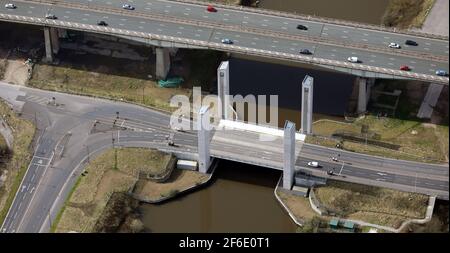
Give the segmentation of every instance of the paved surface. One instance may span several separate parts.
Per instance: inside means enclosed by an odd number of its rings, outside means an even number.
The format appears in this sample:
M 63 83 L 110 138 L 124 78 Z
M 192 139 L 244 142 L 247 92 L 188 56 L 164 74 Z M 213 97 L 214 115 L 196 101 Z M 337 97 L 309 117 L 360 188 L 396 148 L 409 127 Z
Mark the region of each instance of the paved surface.
M 440 35 L 449 36 L 449 0 L 436 0 L 434 5 L 427 17 L 425 21 L 421 30 L 423 32 Z
M 248 13 L 235 10 L 220 9 L 217 13 L 208 13 L 203 6 L 160 0 L 133 3 L 136 7 L 135 11 L 125 11 L 121 10 L 122 1 L 114 0 L 107 1 L 103 0 L 91 1 L 79 0 L 70 2 L 78 7 L 70 7 L 51 6 L 35 3 L 16 1 L 0 0 L 1 6 L 0 13 L 15 14 L 28 17 L 41 18 L 51 10 L 58 18 L 57 22 L 63 22 L 78 23 L 96 26 L 97 20 L 105 20 L 108 24 L 108 28 L 114 28 L 193 40 L 220 45 L 223 38 L 229 38 L 234 41 L 234 45 L 227 46 L 222 50 L 227 51 L 254 49 L 268 52 L 275 57 L 283 58 L 292 55 L 298 57 L 300 49 L 309 49 L 314 56 L 302 58 L 302 61 L 325 59 L 324 64 L 345 63 L 348 56 L 358 56 L 362 64 L 352 65 L 345 65 L 344 69 L 355 68 L 359 66 L 370 66 L 370 72 L 380 72 L 379 68 L 394 70 L 396 74 L 406 74 L 398 69 L 402 65 L 409 65 L 412 69 L 411 73 L 418 73 L 435 77 L 435 70 L 440 69 L 448 71 L 448 61 L 449 49 L 448 40 L 430 39 L 408 35 L 313 22 L 282 17 L 278 17 L 254 13 Z M 402 50 L 387 49 L 387 45 L 391 42 L 396 42 L 402 45 Z M 416 47 L 411 47 L 403 44 L 406 39 L 413 39 L 420 44 Z M 13 2 L 19 7 L 14 10 L 5 9 L 3 5 L 7 2 Z M 301 31 L 295 28 L 299 22 L 309 27 L 308 31 Z M 250 50 L 251 55 L 259 52 Z M 82 5 L 86 9 L 79 9 Z M 448 83 L 448 77 L 444 81 Z M 158 14 L 158 18 L 153 17 Z
M 76 179 L 81 173 L 86 162 L 101 151 L 113 145 L 114 137 L 114 145 L 127 146 L 150 147 L 162 150 L 183 153 L 197 153 L 197 137 L 195 131 L 175 132 L 169 129 L 169 116 L 161 113 L 140 107 L 123 103 L 37 90 L 0 83 L 1 97 L 6 96 L 9 102 L 22 110 L 23 116 L 33 120 L 37 118 L 38 132 L 39 137 L 35 154 L 1 230 L 3 232 L 39 232 L 48 231 L 52 221 L 57 214 Z M 297 142 L 296 170 L 327 178 L 326 171 L 333 168 L 337 175 L 332 177 L 338 180 L 374 185 L 409 191 L 427 193 L 448 199 L 448 165 L 434 165 L 387 159 L 305 144 Z M 245 162 L 278 169 L 282 167 L 282 139 L 278 138 L 270 142 L 259 141 L 259 134 L 234 130 L 215 132 L 211 144 L 211 156 L 232 160 Z M 120 112 L 117 124 L 127 130 L 110 129 L 99 132 L 94 131 L 93 124 L 97 119 L 102 125 L 112 127 L 116 116 L 116 112 Z M 312 160 L 319 161 L 321 168 L 307 168 L 306 163 Z M 167 138 L 173 132 L 176 147 L 167 146 Z M 339 162 L 332 162 L 329 158 L 337 153 L 341 154 Z M 47 103 L 51 97 L 55 97 L 57 105 Z

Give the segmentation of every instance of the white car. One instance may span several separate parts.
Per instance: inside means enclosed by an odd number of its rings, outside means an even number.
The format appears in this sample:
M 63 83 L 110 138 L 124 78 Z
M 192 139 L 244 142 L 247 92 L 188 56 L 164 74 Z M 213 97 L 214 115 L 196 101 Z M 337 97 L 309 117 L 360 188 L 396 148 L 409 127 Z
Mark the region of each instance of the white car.
M 319 163 L 315 161 L 310 161 L 312 162 L 308 162 L 307 165 L 311 167 L 315 167 L 315 168 L 319 167 Z
M 359 63 L 359 61 L 358 57 L 351 56 L 353 57 L 349 57 L 347 60 L 350 62 L 355 63 Z
M 389 44 L 389 48 L 400 49 L 401 48 L 399 44 L 393 42 Z
M 134 10 L 135 8 L 129 4 L 123 4 L 122 8 L 128 10 Z
M 15 6 L 17 5 L 15 5 L 11 3 L 7 3 L 6 5 L 5 3 L 5 8 L 12 9 L 18 8 Z
M 45 18 L 48 19 L 54 19 L 52 20 L 57 19 L 56 15 L 49 13 L 50 14 L 46 14 Z

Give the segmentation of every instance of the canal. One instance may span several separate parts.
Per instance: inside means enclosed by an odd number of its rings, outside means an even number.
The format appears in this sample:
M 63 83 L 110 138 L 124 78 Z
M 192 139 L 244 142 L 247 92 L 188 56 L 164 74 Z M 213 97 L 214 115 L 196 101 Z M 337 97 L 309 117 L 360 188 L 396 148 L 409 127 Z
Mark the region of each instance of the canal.
M 211 182 L 200 190 L 188 194 L 163 204 L 155 205 L 144 204 L 140 208 L 144 225 L 147 230 L 153 232 L 248 232 L 295 232 L 296 226 L 278 203 L 274 195 L 274 190 L 281 174 L 279 171 L 227 161 L 220 161 Z
M 147 231 L 158 232 L 295 232 L 295 225 L 276 200 L 273 192 L 281 173 L 273 170 L 226 161 L 221 161 L 215 172 L 212 182 L 201 189 L 190 193 L 176 199 L 157 205 L 143 204 L 139 207 L 142 214 L 142 220 Z M 300 77 L 306 74 L 314 74 L 318 83 L 322 83 L 322 91 L 317 90 L 317 101 L 324 101 L 317 104 L 317 108 L 322 113 L 329 115 L 336 115 L 337 119 L 342 118 L 342 113 L 348 106 L 348 98 L 351 93 L 354 77 L 337 73 L 328 72 L 321 68 L 308 66 L 296 63 L 282 63 L 283 67 L 279 67 L 279 72 L 270 74 L 276 66 L 268 66 L 280 62 L 264 60 L 265 64 L 261 63 L 261 59 L 238 55 L 233 55 L 237 72 L 230 69 L 231 78 L 235 78 L 235 82 L 240 82 L 252 84 L 247 87 L 243 85 L 231 87 L 232 93 L 249 94 L 256 90 L 260 94 L 274 94 L 271 89 L 279 90 L 283 99 L 279 106 L 283 107 L 280 111 L 279 126 L 283 125 L 286 119 L 292 120 L 299 126 L 300 113 L 298 100 L 301 81 Z M 381 19 L 389 0 L 341 0 L 337 1 L 321 0 L 260 0 L 260 7 L 270 9 L 294 12 L 375 24 L 380 24 Z M 252 82 L 246 80 L 251 74 L 245 71 L 259 71 L 258 80 L 274 78 L 274 75 L 279 75 L 272 84 L 272 88 L 265 86 L 266 91 L 261 91 L 260 81 Z M 286 81 L 293 74 L 299 77 L 294 86 Z M 315 113 L 315 119 L 321 118 L 321 113 Z M 294 100 L 289 96 L 295 96 Z
M 378 25 L 381 24 L 381 19 L 390 0 L 340 0 L 336 1 L 324 0 L 266 0 L 260 0 L 259 8 L 291 12 L 300 14 L 313 15 L 324 17 L 340 19 Z

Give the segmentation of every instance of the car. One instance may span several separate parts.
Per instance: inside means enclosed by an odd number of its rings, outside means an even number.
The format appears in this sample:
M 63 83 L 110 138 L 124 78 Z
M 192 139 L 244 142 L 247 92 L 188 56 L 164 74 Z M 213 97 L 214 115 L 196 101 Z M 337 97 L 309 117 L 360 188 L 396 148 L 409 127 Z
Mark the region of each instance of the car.
M 418 43 L 414 41 L 410 40 L 406 40 L 405 43 L 407 45 L 414 46 L 418 46 Z
M 52 20 L 57 19 L 56 15 L 49 13 L 45 15 L 45 18 L 48 19 L 54 19 Z
M 99 21 L 98 20 L 97 25 L 102 26 L 107 26 L 108 25 L 105 21 L 101 20 L 102 21 Z
M 306 49 L 302 49 L 301 51 L 300 49 L 300 54 L 311 55 L 312 53 L 310 50 Z
M 12 9 L 16 9 L 17 8 L 16 5 L 15 5 L 11 3 L 7 3 L 6 5 L 5 3 L 5 8 Z
M 448 76 L 448 73 L 444 70 L 436 70 L 435 74 L 439 76 Z
M 128 10 L 133 10 L 136 8 L 134 7 L 129 4 L 123 4 L 122 8 Z
M 223 39 L 220 41 L 224 44 L 233 44 L 233 41 L 227 38 Z
M 213 5 L 208 5 L 207 7 L 207 11 L 210 12 L 217 12 L 217 9 L 212 6 Z
M 297 24 L 297 29 L 302 30 L 308 30 L 308 27 L 307 27 L 303 25 L 299 24 L 298 26 Z
M 409 71 L 412 69 L 410 67 L 406 65 L 402 65 L 400 68 L 400 70 L 405 71 Z
M 327 171 L 327 175 L 331 175 L 330 176 L 334 175 L 334 170 L 332 169 Z
M 318 168 L 319 167 L 319 163 L 316 161 L 312 161 L 307 163 L 308 166 Z
M 397 43 L 392 42 L 392 43 L 389 44 L 389 48 L 400 49 L 401 48 L 399 44 Z
M 359 57 L 351 56 L 353 57 L 349 57 L 347 60 L 350 62 L 355 63 L 359 63 L 360 62 L 358 58 Z
M 331 161 L 338 162 L 338 158 L 333 156 L 331 159 L 333 160 Z

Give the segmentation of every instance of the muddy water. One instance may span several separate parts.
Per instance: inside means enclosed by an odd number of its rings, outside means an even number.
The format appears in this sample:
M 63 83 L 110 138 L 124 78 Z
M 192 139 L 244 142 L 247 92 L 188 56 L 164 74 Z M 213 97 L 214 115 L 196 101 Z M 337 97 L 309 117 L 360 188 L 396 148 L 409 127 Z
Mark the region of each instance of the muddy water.
M 285 11 L 303 14 L 334 18 L 372 24 L 381 24 L 381 18 L 390 0 L 333 0 L 260 0 L 259 7 L 266 9 Z
M 281 174 L 277 171 L 225 161 L 221 161 L 215 172 L 214 179 L 207 187 L 161 205 L 142 205 L 140 209 L 143 214 L 143 221 L 147 230 L 154 232 L 271 232 L 295 232 L 295 225 L 276 200 L 273 193 L 275 187 Z

